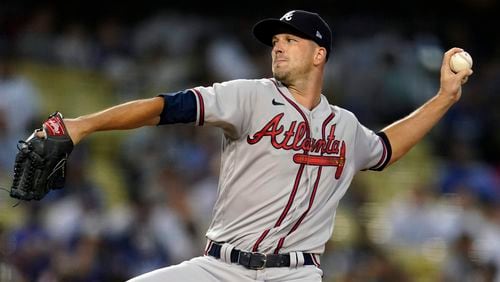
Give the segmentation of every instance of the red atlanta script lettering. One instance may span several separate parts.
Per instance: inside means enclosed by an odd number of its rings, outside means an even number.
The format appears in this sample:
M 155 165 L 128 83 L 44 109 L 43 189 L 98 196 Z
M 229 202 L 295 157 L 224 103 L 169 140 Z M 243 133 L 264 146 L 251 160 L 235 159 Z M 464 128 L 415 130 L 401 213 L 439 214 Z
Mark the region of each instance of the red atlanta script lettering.
M 316 139 L 309 137 L 308 126 L 304 121 L 297 124 L 297 121 L 293 121 L 287 130 L 280 123 L 285 113 L 280 113 L 273 118 L 260 130 L 251 136 L 247 136 L 247 141 L 250 145 L 255 144 L 262 140 L 266 136 L 270 137 L 270 141 L 273 147 L 277 149 L 300 151 L 304 153 L 298 153 L 293 156 L 293 161 L 298 164 L 314 165 L 319 166 L 331 166 L 336 167 L 335 174 L 335 179 L 339 179 L 343 171 L 346 159 L 346 145 L 344 141 L 335 140 L 335 133 L 336 125 L 331 125 L 330 130 L 326 139 Z M 313 153 L 319 153 L 319 155 L 310 155 L 311 151 Z M 323 155 L 328 153 L 328 157 Z
M 260 130 L 251 136 L 247 136 L 247 142 L 252 145 L 258 143 L 264 137 L 269 136 L 273 148 L 280 149 L 298 151 L 302 150 L 306 152 L 311 152 L 323 154 L 339 154 L 340 150 L 341 141 L 335 139 L 335 129 L 336 125 L 331 125 L 329 133 L 326 139 L 316 139 L 308 137 L 307 130 L 308 132 L 307 126 L 305 122 L 300 122 L 297 126 L 297 121 L 293 121 L 287 130 L 280 123 L 285 113 L 280 113 L 273 118 Z

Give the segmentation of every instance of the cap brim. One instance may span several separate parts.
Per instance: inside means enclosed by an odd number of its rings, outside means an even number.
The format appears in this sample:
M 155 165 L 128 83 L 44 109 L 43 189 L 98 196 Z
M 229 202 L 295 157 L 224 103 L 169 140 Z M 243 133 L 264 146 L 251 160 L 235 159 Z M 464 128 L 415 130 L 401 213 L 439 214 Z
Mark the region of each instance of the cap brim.
M 288 33 L 296 35 L 305 38 L 310 38 L 306 34 L 300 31 L 292 25 L 286 22 L 270 18 L 272 19 L 265 19 L 261 21 L 254 25 L 253 30 L 253 34 L 258 40 L 264 44 L 272 47 L 272 39 L 274 35 L 282 33 Z

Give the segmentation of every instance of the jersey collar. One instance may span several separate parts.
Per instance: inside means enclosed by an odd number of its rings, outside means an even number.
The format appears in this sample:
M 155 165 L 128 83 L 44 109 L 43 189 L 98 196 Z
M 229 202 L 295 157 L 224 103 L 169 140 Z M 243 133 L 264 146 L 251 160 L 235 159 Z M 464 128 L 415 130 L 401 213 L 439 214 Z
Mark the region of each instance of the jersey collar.
M 273 82 L 281 92 L 282 93 L 294 103 L 305 113 L 309 115 L 312 114 L 319 114 L 323 115 L 323 114 L 327 115 L 331 112 L 327 98 L 322 94 L 321 93 L 320 99 L 320 103 L 315 107 L 311 110 L 310 110 L 298 103 L 287 87 L 282 83 L 274 78 L 270 78 Z

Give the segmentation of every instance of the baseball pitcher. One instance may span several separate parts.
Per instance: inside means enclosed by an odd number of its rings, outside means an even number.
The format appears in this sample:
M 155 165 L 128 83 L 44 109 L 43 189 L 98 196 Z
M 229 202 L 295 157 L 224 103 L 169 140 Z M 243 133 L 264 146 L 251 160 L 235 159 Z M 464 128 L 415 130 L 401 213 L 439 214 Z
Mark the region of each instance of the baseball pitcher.
M 23 144 L 23 157 L 16 174 L 21 177 L 30 170 L 31 159 L 52 158 L 41 150 L 35 150 L 38 157 L 31 157 L 30 145 L 35 140 L 47 142 L 57 136 L 69 138 L 72 143 L 62 142 L 66 149 L 55 150 L 60 161 L 50 161 L 51 166 L 38 166 L 37 174 L 46 177 L 32 185 L 33 179 L 20 181 L 24 185 L 12 187 L 16 198 L 40 199 L 51 187 L 45 185 L 41 196 L 31 190 L 46 184 L 48 174 L 41 171 L 57 169 L 59 178 L 73 144 L 77 144 L 86 136 L 97 131 L 127 129 L 164 124 L 187 123 L 199 126 L 215 126 L 223 129 L 222 163 L 216 201 L 211 224 L 206 234 L 207 242 L 203 255 L 177 265 L 166 267 L 131 279 L 130 281 L 214 281 L 322 281 L 321 255 L 333 232 L 336 209 L 356 173 L 362 170 L 381 170 L 398 160 L 419 142 L 461 96 L 462 82 L 473 73 L 469 68 L 456 73 L 450 69 L 449 58 L 463 49 L 453 48 L 446 52 L 442 61 L 440 89 L 435 96 L 411 114 L 376 133 L 361 124 L 353 113 L 329 103 L 322 93 L 323 76 L 326 62 L 331 58 L 332 33 L 328 25 L 318 14 L 299 10 L 287 12 L 280 18 L 262 20 L 254 26 L 253 33 L 257 39 L 271 48 L 273 78 L 229 81 L 121 104 L 96 113 L 72 119 L 64 119 L 59 115 L 54 116 L 28 141 Z

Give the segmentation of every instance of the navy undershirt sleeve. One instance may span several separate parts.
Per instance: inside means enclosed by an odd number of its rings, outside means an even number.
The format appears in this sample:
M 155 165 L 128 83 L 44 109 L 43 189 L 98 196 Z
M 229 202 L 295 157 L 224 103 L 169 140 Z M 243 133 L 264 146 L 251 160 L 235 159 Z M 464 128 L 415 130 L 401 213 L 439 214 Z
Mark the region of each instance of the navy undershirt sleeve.
M 195 95 L 192 90 L 187 90 L 178 92 L 174 93 L 164 94 L 157 95 L 164 98 L 164 107 L 160 115 L 160 121 L 157 125 L 180 123 L 190 123 L 196 121 L 196 100 Z

